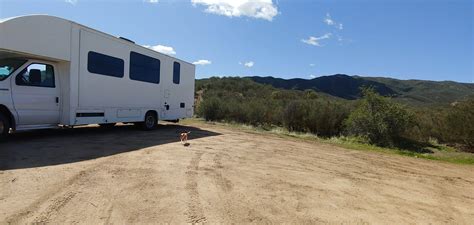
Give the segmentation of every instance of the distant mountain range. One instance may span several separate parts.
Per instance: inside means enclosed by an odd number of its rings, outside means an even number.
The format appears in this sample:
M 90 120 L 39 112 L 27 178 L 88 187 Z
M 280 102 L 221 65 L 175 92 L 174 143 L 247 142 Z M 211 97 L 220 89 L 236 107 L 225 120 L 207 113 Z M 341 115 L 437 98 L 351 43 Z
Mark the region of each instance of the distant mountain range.
M 270 77 L 247 77 L 255 82 L 263 84 L 271 85 L 276 88 L 288 89 L 305 90 L 310 89 L 348 100 L 353 100 L 360 97 L 360 87 L 372 87 L 380 94 L 386 96 L 390 96 L 402 102 L 415 105 L 420 104 L 442 104 L 451 103 L 465 99 L 469 97 L 474 97 L 474 84 L 468 83 L 461 83 L 449 81 L 404 80 L 400 80 L 391 78 L 377 77 L 370 77 L 352 76 L 341 74 L 325 76 L 312 79 L 285 79 Z

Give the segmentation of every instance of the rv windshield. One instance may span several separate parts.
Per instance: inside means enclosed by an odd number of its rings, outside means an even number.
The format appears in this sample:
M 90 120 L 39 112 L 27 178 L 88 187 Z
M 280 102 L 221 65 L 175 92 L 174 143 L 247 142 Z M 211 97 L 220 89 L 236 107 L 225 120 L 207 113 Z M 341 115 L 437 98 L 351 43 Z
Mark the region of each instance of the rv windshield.
M 28 60 L 21 59 L 7 58 L 3 58 L 5 59 L 0 59 L 0 81 L 2 81 L 6 79 L 8 77 L 16 70 Z

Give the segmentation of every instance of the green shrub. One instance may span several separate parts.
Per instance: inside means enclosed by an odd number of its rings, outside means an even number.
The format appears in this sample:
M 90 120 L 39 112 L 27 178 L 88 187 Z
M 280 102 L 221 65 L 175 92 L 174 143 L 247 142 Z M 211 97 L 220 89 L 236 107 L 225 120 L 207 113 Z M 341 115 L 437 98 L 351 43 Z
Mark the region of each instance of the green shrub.
M 327 137 L 341 134 L 343 127 L 343 122 L 347 117 L 348 113 L 348 109 L 339 103 L 319 100 L 295 100 L 286 105 L 283 115 L 284 126 L 290 131 L 310 132 L 319 136 L 325 136 Z
M 334 136 L 341 134 L 343 130 L 343 125 L 344 120 L 348 117 L 348 108 L 340 104 L 334 102 L 324 101 L 313 101 L 310 105 L 310 109 L 306 125 L 311 133 L 317 134 L 319 136 L 323 136 L 327 137 Z
M 441 105 L 411 108 L 410 110 L 388 98 L 380 96 L 370 89 L 363 90 L 363 98 L 356 101 L 347 101 L 322 95 L 312 90 L 305 91 L 277 89 L 267 85 L 259 84 L 245 78 L 211 78 L 196 81 L 196 114 L 208 120 L 234 122 L 263 127 L 281 126 L 292 132 L 309 132 L 318 136 L 331 137 L 338 136 L 345 133 L 367 140 L 371 143 L 384 146 L 405 143 L 404 137 L 420 143 L 428 143 L 435 138 L 441 143 L 460 144 L 474 148 L 474 98 L 451 105 Z M 353 105 L 357 102 L 357 106 Z
M 454 105 L 448 112 L 446 118 L 446 131 L 445 136 L 448 141 L 454 143 L 459 143 L 470 147 L 474 147 L 474 98 L 466 101 L 460 102 Z
M 199 116 L 203 117 L 205 120 L 210 121 L 214 121 L 218 120 L 223 119 L 223 109 L 220 98 L 211 97 L 211 98 L 205 100 L 200 103 L 197 111 Z
M 378 95 L 373 89 L 367 88 L 362 90 L 363 98 L 359 100 L 359 104 L 355 110 L 350 115 L 346 122 L 346 128 L 349 134 L 367 138 L 371 143 L 383 146 L 392 145 L 401 138 L 403 134 L 415 125 L 413 114 L 399 104 L 391 101 L 391 99 Z
M 285 108 L 283 114 L 283 120 L 284 125 L 290 132 L 293 131 L 306 131 L 306 122 L 309 112 L 309 107 L 302 101 L 294 100 L 296 101 L 291 101 Z

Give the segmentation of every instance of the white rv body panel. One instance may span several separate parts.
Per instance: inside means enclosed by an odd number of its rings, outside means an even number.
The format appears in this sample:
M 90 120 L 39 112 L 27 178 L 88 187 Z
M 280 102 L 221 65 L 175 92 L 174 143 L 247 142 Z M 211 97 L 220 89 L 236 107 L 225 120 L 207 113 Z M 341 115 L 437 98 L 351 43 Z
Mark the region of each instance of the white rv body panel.
M 0 107 L 6 107 L 14 118 L 15 129 L 21 130 L 63 125 L 69 126 L 102 123 L 135 122 L 143 121 L 146 113 L 152 111 L 157 113 L 159 120 L 176 120 L 193 116 L 194 110 L 194 92 L 195 66 L 189 63 L 140 46 L 133 43 L 98 31 L 61 18 L 39 15 L 12 18 L 0 21 L 0 59 L 20 58 L 28 61 L 3 80 L 0 80 Z M 130 73 L 131 61 L 131 51 L 159 61 L 159 83 L 146 82 L 131 79 Z M 123 77 L 106 76 L 89 70 L 89 52 L 97 53 L 123 60 Z M 42 66 L 50 64 L 49 70 L 41 72 L 43 77 L 54 71 L 54 87 L 25 86 L 18 78 L 23 77 L 30 79 L 24 72 L 36 67 L 32 63 L 38 63 Z M 178 85 L 173 82 L 174 63 L 180 63 L 180 77 Z
M 7 49 L 19 52 L 38 56 L 42 58 L 48 58 L 58 60 L 69 61 L 71 53 L 71 21 L 66 20 L 55 17 L 37 15 L 39 16 L 24 16 L 3 20 L 0 24 L 0 32 L 1 36 L 0 41 L 0 49 Z

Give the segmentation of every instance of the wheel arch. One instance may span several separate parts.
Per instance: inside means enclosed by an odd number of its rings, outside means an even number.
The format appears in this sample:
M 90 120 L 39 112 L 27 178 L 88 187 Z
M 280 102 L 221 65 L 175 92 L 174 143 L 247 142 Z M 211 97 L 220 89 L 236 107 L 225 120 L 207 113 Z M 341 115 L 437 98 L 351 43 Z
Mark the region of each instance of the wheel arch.
M 9 108 L 4 105 L 0 104 L 0 113 L 4 115 L 9 119 L 10 125 L 12 130 L 15 130 L 16 126 L 16 123 L 15 118 L 9 109 Z
M 159 115 L 157 111 L 155 110 L 147 110 L 145 114 L 144 115 L 144 119 L 145 119 L 147 114 L 149 113 L 153 113 L 155 116 L 157 120 L 157 123 L 159 119 Z

